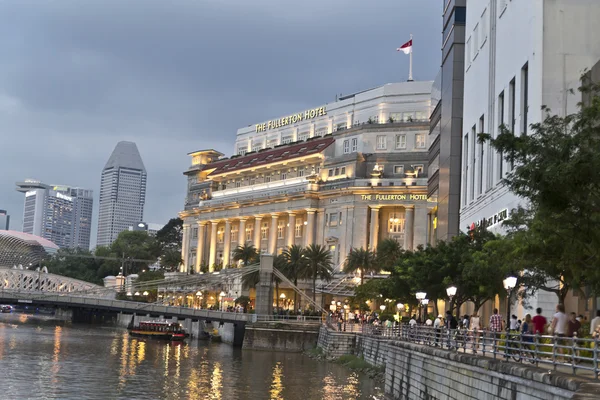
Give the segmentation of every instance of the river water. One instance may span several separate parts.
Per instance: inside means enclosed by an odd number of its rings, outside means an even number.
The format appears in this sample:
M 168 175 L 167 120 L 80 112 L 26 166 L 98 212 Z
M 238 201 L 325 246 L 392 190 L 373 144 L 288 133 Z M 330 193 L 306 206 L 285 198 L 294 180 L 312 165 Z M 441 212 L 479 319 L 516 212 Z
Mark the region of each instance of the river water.
M 181 344 L 131 338 L 124 329 L 84 325 L 73 325 L 48 318 L 21 314 L 0 314 L 0 399 L 212 399 L 216 400 L 271 399 L 301 400 L 316 399 L 383 399 L 382 388 L 366 377 L 351 371 L 340 365 L 313 360 L 301 354 L 240 350 L 225 344 L 204 342 L 193 339 Z

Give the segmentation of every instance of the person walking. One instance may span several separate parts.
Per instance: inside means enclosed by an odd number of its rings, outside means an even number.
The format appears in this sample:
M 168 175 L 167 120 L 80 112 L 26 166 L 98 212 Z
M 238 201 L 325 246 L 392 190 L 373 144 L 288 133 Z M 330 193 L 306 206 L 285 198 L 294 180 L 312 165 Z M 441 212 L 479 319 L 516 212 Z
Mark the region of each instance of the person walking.
M 478 349 L 479 334 L 481 329 L 480 321 L 480 317 L 479 317 L 477 312 L 474 312 L 471 317 L 470 320 L 470 327 L 473 340 L 473 353 L 476 354 Z
M 568 331 L 568 318 L 565 312 L 565 308 L 563 304 L 557 304 L 556 308 L 556 312 L 553 317 L 550 329 L 553 334 L 559 338 L 563 338 L 567 335 Z M 555 345 L 564 345 L 564 340 L 559 339 L 555 341 Z M 558 348 L 558 353 L 564 354 L 564 348 Z
M 440 342 L 442 328 L 444 324 L 443 321 L 443 317 L 440 313 L 435 320 L 433 324 L 433 326 L 435 330 L 435 344 L 436 348 L 439 344 L 439 340 Z
M 532 333 L 534 334 L 538 334 L 543 335 L 545 332 L 545 326 L 547 325 L 547 321 L 546 319 L 542 314 L 542 309 L 537 307 L 536 311 L 536 315 L 532 319 L 533 326 Z
M 497 343 L 496 339 L 500 339 L 500 333 L 503 329 L 503 323 L 501 315 L 498 313 L 498 309 L 494 307 L 493 313 L 490 317 L 489 322 L 489 328 L 490 334 L 494 343 L 494 352 L 497 351 Z
M 594 337 L 598 336 L 597 332 L 600 328 L 600 310 L 596 310 L 596 317 L 591 320 L 590 325 L 590 334 Z

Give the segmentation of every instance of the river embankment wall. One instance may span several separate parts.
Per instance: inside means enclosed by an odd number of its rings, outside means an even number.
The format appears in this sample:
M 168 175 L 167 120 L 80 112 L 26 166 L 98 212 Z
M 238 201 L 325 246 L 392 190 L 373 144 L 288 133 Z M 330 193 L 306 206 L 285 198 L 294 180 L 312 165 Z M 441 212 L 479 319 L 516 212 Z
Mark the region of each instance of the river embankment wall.
M 595 399 L 600 398 L 600 385 L 586 379 L 554 372 L 539 368 L 475 355 L 454 352 L 407 342 L 397 341 L 359 334 L 336 332 L 324 326 L 320 330 L 318 343 L 326 357 L 337 357 L 344 354 L 351 354 L 362 357 L 368 363 L 385 369 L 385 394 L 392 399 L 415 399 L 438 400 L 455 399 L 478 400 L 492 399 L 523 400 L 527 399 L 538 400 Z
M 244 337 L 243 348 L 253 350 L 283 351 L 290 352 L 302 352 L 314 348 L 317 344 L 320 325 L 318 324 L 287 322 L 259 322 L 247 326 Z

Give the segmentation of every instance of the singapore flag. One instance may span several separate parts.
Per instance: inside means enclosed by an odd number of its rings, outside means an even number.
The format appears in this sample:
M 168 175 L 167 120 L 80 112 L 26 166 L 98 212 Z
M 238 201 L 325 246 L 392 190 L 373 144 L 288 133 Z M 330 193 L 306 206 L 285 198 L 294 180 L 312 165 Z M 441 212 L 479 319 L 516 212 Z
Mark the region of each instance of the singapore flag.
M 412 49 L 412 39 L 411 39 L 400 47 L 396 49 L 398 50 L 396 51 L 401 51 L 407 54 L 411 53 Z

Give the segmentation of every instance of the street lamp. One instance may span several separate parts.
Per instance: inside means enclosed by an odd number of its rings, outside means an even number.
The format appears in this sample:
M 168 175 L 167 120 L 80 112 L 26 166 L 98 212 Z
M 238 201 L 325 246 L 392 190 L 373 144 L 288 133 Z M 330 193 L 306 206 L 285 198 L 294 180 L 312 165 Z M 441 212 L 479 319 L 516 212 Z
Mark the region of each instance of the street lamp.
M 506 329 L 508 333 L 510 330 L 510 303 L 512 294 L 512 290 L 515 288 L 517 281 L 517 277 L 511 276 L 509 276 L 503 280 L 503 285 L 507 292 L 507 321 L 506 319 L 507 324 Z
M 427 308 L 429 301 L 429 299 L 425 299 L 421 300 L 421 303 L 424 307 L 424 313 L 423 320 L 427 319 L 426 318 L 427 312 Z
M 201 308 L 201 304 L 203 296 L 202 297 L 202 292 L 197 290 L 196 295 L 198 299 L 198 308 Z
M 219 295 L 220 306 L 220 310 L 223 311 L 223 299 L 226 295 L 226 294 L 223 290 Z
M 446 289 L 447 296 L 449 297 L 449 310 L 452 314 L 452 300 L 455 295 L 456 295 L 457 289 L 455 286 L 451 286 Z
M 419 320 L 421 320 L 421 304 L 422 300 L 426 298 L 427 295 L 426 292 L 417 292 L 416 294 L 416 298 L 418 302 L 419 306 Z
M 382 312 L 385 311 L 386 307 L 385 305 L 381 305 L 380 308 L 380 309 Z
M 144 296 L 148 296 L 149 292 L 148 291 L 144 291 L 143 294 Z

